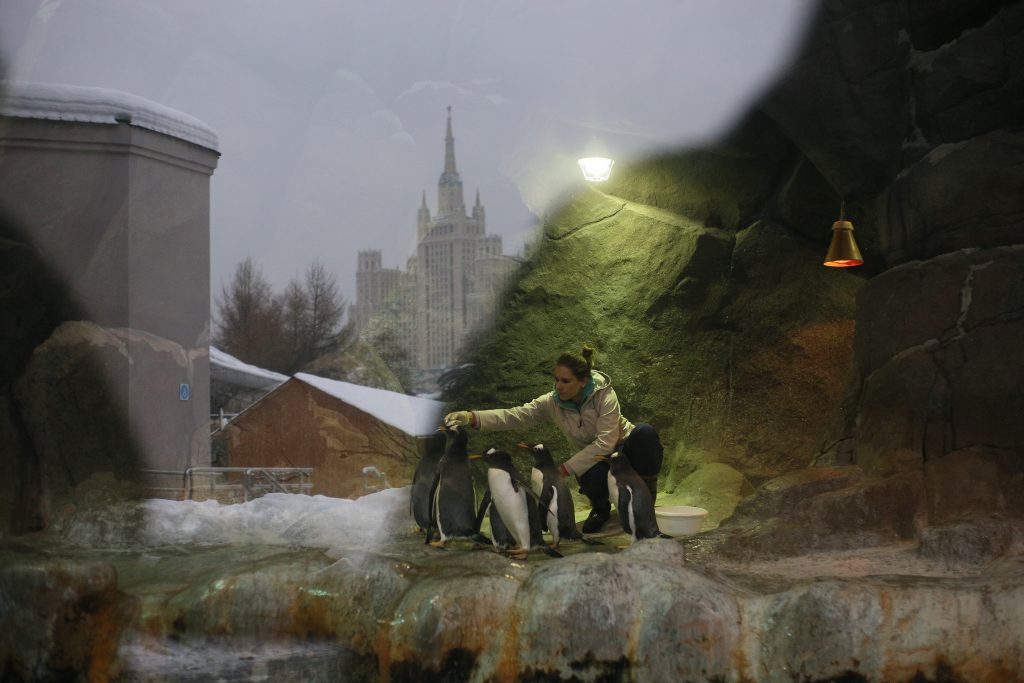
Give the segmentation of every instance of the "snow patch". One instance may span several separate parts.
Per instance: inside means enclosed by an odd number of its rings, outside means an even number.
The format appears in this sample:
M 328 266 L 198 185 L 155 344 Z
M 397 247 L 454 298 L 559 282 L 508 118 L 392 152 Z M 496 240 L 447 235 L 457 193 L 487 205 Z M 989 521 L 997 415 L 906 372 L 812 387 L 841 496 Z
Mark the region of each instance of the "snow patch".
M 215 347 L 209 347 L 211 378 L 215 380 L 223 381 L 229 384 L 257 389 L 271 389 L 287 380 L 288 376 L 252 365 L 246 363 Z
M 216 151 L 218 147 L 218 136 L 203 122 L 191 116 L 144 98 L 124 92 L 102 88 L 75 86 L 63 84 L 14 81 L 2 81 L 4 95 L 0 107 L 0 114 L 11 117 L 106 124 L 126 123 L 167 135 Z
M 347 403 L 412 436 L 428 436 L 434 434 L 440 425 L 445 405 L 439 401 L 319 377 L 305 373 L 297 373 L 294 378 Z
M 125 547 L 146 548 L 172 546 L 213 546 L 231 544 L 255 544 L 326 548 L 372 543 L 384 536 L 392 536 L 413 530 L 409 515 L 410 486 L 383 490 L 355 500 L 322 496 L 273 493 L 242 504 L 223 504 L 213 500 L 199 502 L 152 499 L 138 503 L 144 522 L 133 526 L 132 516 L 117 506 L 100 515 L 80 515 L 65 532 L 66 541 L 92 547 Z

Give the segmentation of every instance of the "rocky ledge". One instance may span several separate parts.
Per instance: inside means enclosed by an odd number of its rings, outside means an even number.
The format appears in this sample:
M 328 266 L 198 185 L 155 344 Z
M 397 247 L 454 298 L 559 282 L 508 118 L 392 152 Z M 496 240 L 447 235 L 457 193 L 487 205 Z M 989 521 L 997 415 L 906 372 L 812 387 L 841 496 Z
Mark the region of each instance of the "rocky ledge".
M 554 560 L 537 553 L 524 563 L 465 545 L 441 551 L 425 546 L 407 521 L 407 489 L 393 489 L 354 501 L 275 494 L 240 506 L 154 500 L 79 511 L 51 532 L 10 541 L 0 551 L 0 604 L 4 604 L 0 645 L 4 673 L 16 680 L 225 680 L 534 681 L 1018 681 L 1024 670 L 1024 554 L 1015 534 L 997 555 L 958 552 L 965 543 L 902 541 L 866 548 L 820 550 L 784 557 L 730 555 L 715 550 L 721 531 L 685 539 L 644 541 L 620 550 L 626 536 L 606 535 L 603 546 L 563 546 L 566 557 Z

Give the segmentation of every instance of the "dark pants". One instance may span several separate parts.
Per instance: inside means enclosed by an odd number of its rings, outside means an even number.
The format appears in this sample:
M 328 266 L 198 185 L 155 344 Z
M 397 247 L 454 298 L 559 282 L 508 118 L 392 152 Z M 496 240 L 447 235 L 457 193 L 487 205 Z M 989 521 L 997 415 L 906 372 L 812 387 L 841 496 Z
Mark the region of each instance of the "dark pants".
M 628 459 L 635 471 L 643 478 L 655 478 L 660 471 L 663 460 L 663 449 L 657 430 L 650 424 L 638 424 L 619 448 L 619 452 Z M 606 460 L 596 464 L 578 477 L 581 490 L 591 501 L 608 497 L 607 475 L 611 466 Z

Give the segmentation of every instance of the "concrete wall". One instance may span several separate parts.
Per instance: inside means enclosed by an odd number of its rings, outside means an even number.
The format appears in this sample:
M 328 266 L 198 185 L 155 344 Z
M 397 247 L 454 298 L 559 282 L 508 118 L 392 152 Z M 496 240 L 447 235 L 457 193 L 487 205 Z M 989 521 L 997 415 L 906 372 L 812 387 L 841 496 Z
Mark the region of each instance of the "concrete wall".
M 127 396 L 126 416 L 145 468 L 176 468 L 209 462 L 209 443 L 205 437 L 209 403 L 209 281 L 210 179 L 220 155 L 212 149 L 123 121 L 114 124 L 1 116 L 0 121 L 0 209 L 65 286 L 84 317 L 106 328 L 128 328 L 145 334 L 127 335 L 131 363 L 108 372 L 115 394 Z M 182 349 L 184 362 L 167 363 L 146 350 L 163 339 Z M 178 389 L 182 383 L 190 386 L 189 408 L 184 411 Z

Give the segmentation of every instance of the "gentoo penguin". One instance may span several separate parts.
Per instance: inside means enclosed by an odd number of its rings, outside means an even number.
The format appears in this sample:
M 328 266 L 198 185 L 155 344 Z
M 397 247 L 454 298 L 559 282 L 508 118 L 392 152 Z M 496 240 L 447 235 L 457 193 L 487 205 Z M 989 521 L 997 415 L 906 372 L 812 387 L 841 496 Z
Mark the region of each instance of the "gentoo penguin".
M 574 506 L 567 479 L 558 470 L 550 452 L 541 442 L 532 446 L 520 442 L 519 447 L 530 450 L 534 458 L 534 468 L 531 474 L 531 483 L 540 482 L 539 501 L 538 508 L 543 521 L 542 526 L 552 534 L 552 544 L 556 549 L 562 539 L 581 540 L 585 543 L 595 545 L 600 543 L 582 535 L 576 527 Z
M 444 455 L 440 459 L 433 498 L 431 526 L 436 525 L 441 539 L 435 542 L 431 541 L 431 528 L 427 529 L 427 542 L 436 547 L 445 547 L 448 541 L 454 538 L 466 538 L 478 543 L 489 544 L 490 540 L 480 534 L 476 523 L 474 490 L 470 472 L 467 447 L 468 434 L 465 429 L 444 427 L 447 439 L 447 443 Z
M 607 483 L 609 491 L 609 497 L 612 504 L 618 510 L 618 488 L 617 481 L 610 468 L 607 477 Z
M 496 552 L 501 552 L 516 546 L 516 542 L 501 518 L 496 506 L 492 505 L 491 491 L 489 487 L 485 489 L 479 505 L 476 521 L 476 527 L 480 530 L 484 516 L 489 514 L 489 520 L 491 528 L 491 535 L 492 543 Z M 479 459 L 483 456 L 478 455 L 469 455 L 470 460 Z
M 496 510 L 502 526 L 511 536 L 517 548 L 508 554 L 518 559 L 526 559 L 531 547 L 539 547 L 549 555 L 560 557 L 558 553 L 544 543 L 540 526 L 540 517 L 537 507 L 531 499 L 525 482 L 513 464 L 510 454 L 491 447 L 485 454 L 478 456 L 470 456 L 471 459 L 483 459 L 487 466 L 488 486 L 492 502 L 492 512 Z M 492 525 L 492 535 L 496 534 Z
M 439 462 L 445 451 L 446 437 L 444 433 L 440 431 L 423 442 L 423 453 L 414 473 L 410 496 L 410 511 L 418 531 L 426 531 L 430 526 L 430 522 L 432 502 L 432 493 L 437 475 Z
M 614 477 L 618 491 L 617 508 L 622 528 L 632 536 L 633 541 L 657 537 L 672 538 L 661 533 L 656 520 L 653 500 L 648 487 L 633 468 L 628 459 L 620 453 L 614 453 L 607 459 L 610 465 L 610 474 Z

